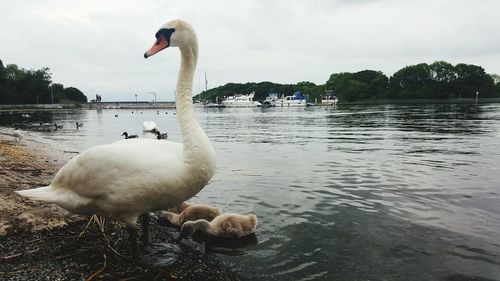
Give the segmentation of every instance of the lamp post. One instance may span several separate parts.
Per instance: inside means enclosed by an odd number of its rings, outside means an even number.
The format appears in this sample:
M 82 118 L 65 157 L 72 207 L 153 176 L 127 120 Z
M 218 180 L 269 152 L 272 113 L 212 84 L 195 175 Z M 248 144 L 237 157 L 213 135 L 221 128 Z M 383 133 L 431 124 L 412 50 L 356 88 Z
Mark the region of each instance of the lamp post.
M 137 96 L 139 95 L 135 94 L 135 101 L 137 104 Z
M 156 92 L 150 92 L 150 94 L 154 95 L 154 101 L 156 104 Z
M 478 104 L 478 100 L 479 92 L 478 90 L 476 93 L 476 106 Z
M 51 84 L 51 104 L 55 103 L 53 101 L 53 84 Z

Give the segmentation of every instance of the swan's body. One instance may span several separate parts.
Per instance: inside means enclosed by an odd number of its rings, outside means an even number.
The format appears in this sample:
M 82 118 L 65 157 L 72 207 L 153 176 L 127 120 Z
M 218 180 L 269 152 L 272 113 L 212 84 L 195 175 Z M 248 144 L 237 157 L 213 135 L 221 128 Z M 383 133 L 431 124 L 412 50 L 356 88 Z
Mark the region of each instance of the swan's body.
M 233 238 L 237 238 L 245 236 L 253 232 L 257 225 L 257 218 L 254 214 L 248 215 L 233 214 L 227 213 L 229 214 L 223 214 L 216 217 L 210 222 L 206 220 L 202 219 L 194 221 L 188 221 L 183 224 L 181 228 L 181 233 L 180 237 L 191 236 L 196 230 L 200 230 L 206 234 L 216 237 Z
M 114 143 L 90 148 L 66 163 L 58 172 L 50 185 L 30 190 L 16 191 L 22 196 L 54 203 L 74 213 L 86 215 L 96 214 L 115 218 L 124 221 L 128 226 L 133 249 L 135 256 L 137 247 L 135 225 L 138 217 L 149 212 L 171 208 L 195 195 L 208 183 L 215 171 L 215 153 L 207 136 L 195 119 L 192 106 L 192 83 L 198 55 L 198 46 L 195 32 L 187 22 L 177 20 L 168 23 L 161 27 L 156 36 L 157 41 L 144 57 L 150 56 L 169 46 L 178 46 L 182 55 L 176 93 L 176 104 L 182 143 L 147 139 L 121 140 Z M 149 242 L 148 231 L 144 242 Z M 143 227 L 147 230 L 147 222 Z
M 160 218 L 164 218 L 170 223 L 175 225 L 180 226 L 187 221 L 192 221 L 200 219 L 203 219 L 208 221 L 212 221 L 215 217 L 219 216 L 222 212 L 220 208 L 211 207 L 211 206 L 203 204 L 193 204 L 186 208 L 178 214 L 172 212 L 164 211 L 160 214 Z
M 183 165 L 173 164 L 184 161 L 182 144 L 165 141 L 160 142 L 150 139 L 124 139 L 111 144 L 93 147 L 72 159 L 62 168 L 57 173 L 50 186 L 30 190 L 20 191 L 18 193 L 36 200 L 42 200 L 57 204 L 71 212 L 86 215 L 98 214 L 115 218 L 122 220 L 131 225 L 135 225 L 138 216 L 142 214 L 171 207 L 191 197 L 205 185 L 209 177 L 208 173 L 199 173 L 201 169 L 196 169 Z M 208 171 L 212 171 L 208 167 L 204 167 Z

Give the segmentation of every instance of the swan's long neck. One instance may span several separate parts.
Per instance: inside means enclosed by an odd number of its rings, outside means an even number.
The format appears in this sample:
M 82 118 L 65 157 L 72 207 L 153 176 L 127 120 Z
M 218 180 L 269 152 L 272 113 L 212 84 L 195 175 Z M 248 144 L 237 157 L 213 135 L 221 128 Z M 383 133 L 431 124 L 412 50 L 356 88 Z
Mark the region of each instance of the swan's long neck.
M 199 187 L 201 189 L 211 177 L 215 170 L 215 154 L 212 146 L 206 134 L 199 125 L 194 116 L 192 98 L 192 88 L 193 80 L 198 54 L 198 48 L 196 38 L 188 47 L 181 47 L 181 64 L 177 83 L 176 94 L 176 105 L 182 140 L 184 146 L 183 151 L 185 165 L 193 172 L 192 177 L 198 177 L 203 186 Z

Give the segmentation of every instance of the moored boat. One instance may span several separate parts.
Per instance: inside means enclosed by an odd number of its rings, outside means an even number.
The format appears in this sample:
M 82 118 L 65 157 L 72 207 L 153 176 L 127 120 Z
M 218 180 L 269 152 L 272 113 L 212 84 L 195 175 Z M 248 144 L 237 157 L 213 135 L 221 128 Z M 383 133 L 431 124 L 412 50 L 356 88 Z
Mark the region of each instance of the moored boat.
M 253 92 L 247 95 L 242 94 L 238 94 L 234 96 L 230 96 L 225 99 L 226 100 L 222 101 L 222 105 L 226 107 L 257 107 L 262 105 L 261 103 L 257 101 L 253 101 L 253 98 L 255 94 L 255 92 Z
M 295 106 L 306 106 L 307 104 L 306 98 L 307 97 L 303 96 L 301 92 L 297 91 L 293 95 L 289 96 L 285 96 L 280 98 L 276 100 L 276 106 L 286 107 Z
M 338 101 L 338 99 L 334 94 L 332 90 L 326 90 L 323 95 L 321 103 L 323 104 L 321 105 L 336 105 Z

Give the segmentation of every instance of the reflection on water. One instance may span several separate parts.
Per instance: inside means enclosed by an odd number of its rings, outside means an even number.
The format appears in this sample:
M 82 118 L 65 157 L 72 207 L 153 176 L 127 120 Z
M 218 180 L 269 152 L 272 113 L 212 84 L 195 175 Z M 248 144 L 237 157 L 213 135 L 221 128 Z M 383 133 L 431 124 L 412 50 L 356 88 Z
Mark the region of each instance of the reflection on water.
M 500 105 L 379 105 L 330 108 L 285 108 L 197 109 L 196 115 L 212 141 L 217 152 L 218 169 L 213 181 L 193 201 L 215 205 L 228 212 L 253 213 L 260 217 L 255 243 L 208 245 L 208 249 L 237 270 L 255 279 L 300 280 L 500 280 L 500 151 Z M 76 111 L 45 113 L 28 121 L 20 117 L 3 119 L 8 112 L 2 112 L 0 119 L 3 125 L 16 126 L 42 122 L 62 124 L 64 129 L 55 132 L 30 132 L 77 151 L 93 145 L 118 140 L 123 131 L 140 135 L 142 121 L 155 120 L 174 142 L 180 139 L 176 116 L 169 112 L 117 110 L 97 111 Z M 83 122 L 85 126 L 76 131 L 72 124 Z

